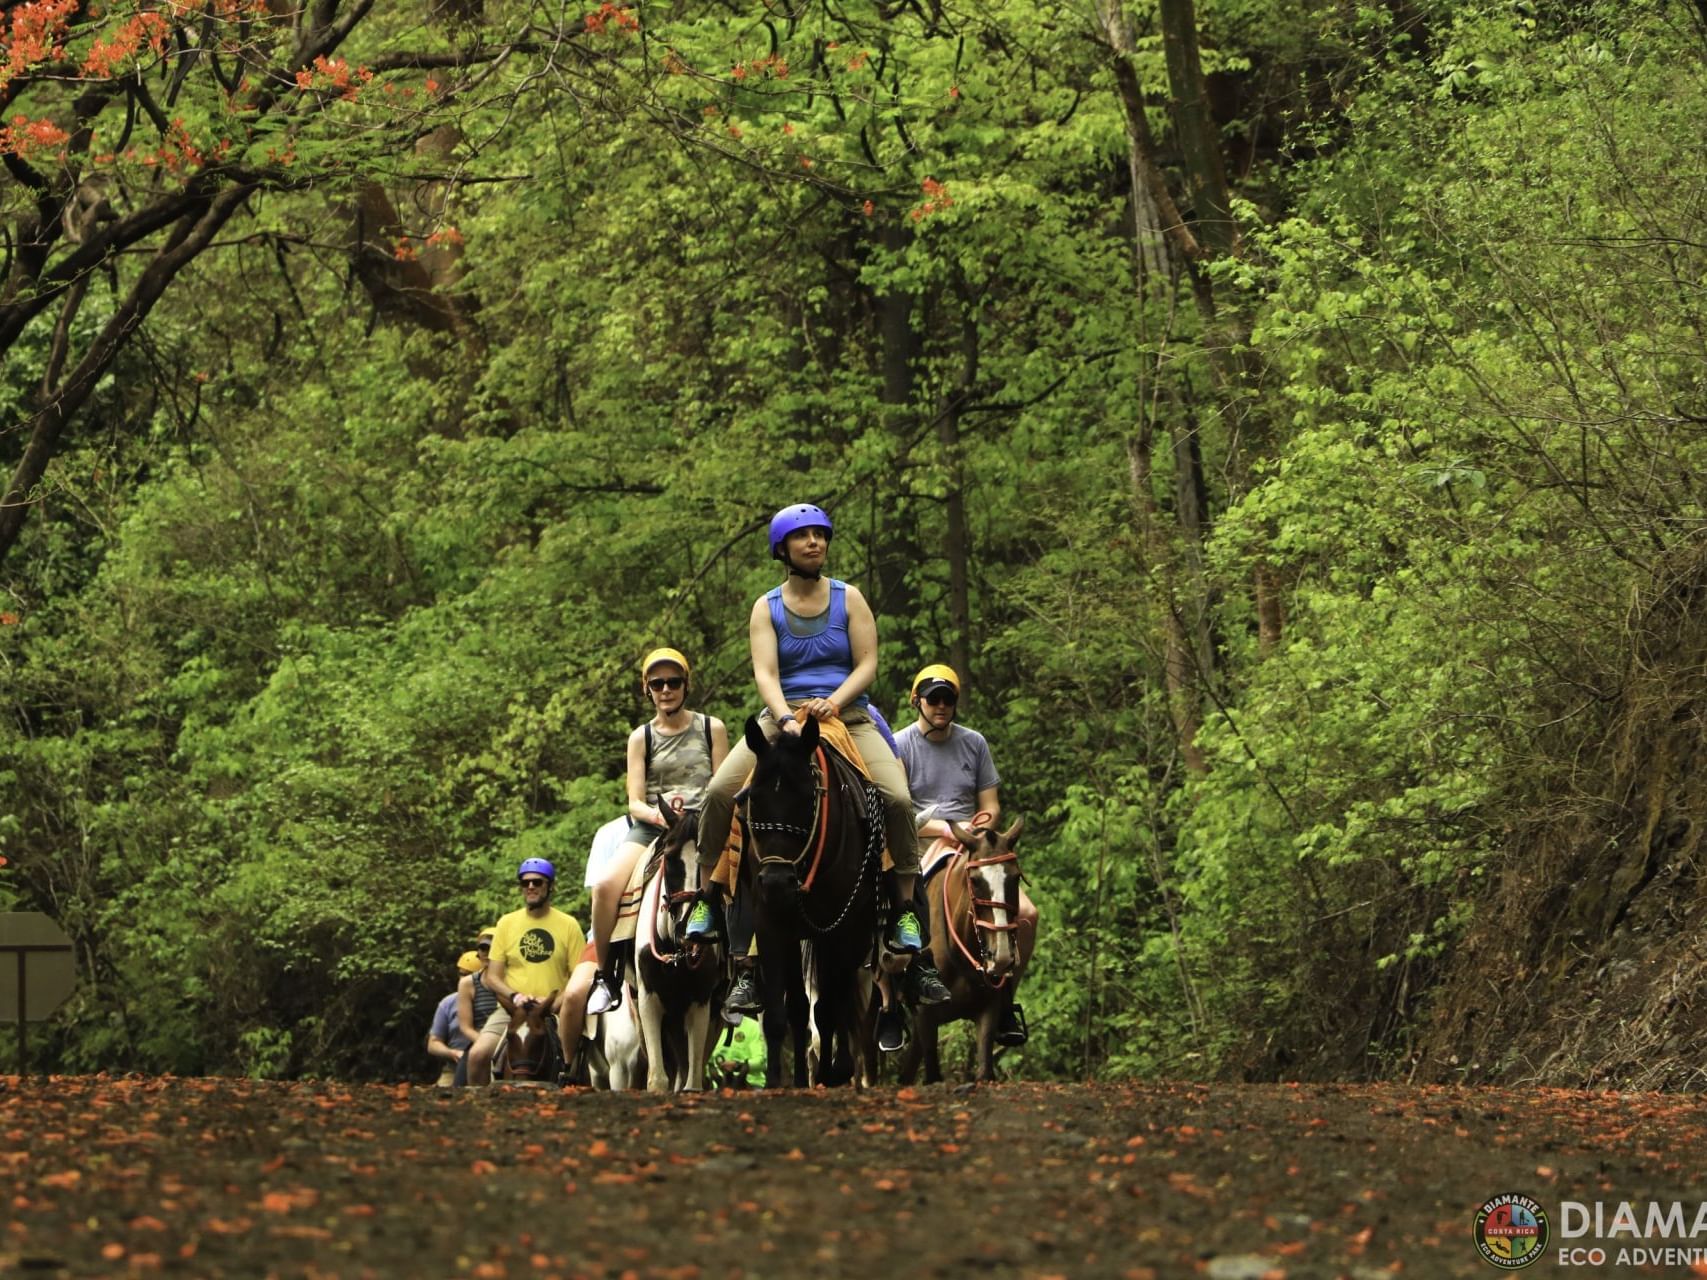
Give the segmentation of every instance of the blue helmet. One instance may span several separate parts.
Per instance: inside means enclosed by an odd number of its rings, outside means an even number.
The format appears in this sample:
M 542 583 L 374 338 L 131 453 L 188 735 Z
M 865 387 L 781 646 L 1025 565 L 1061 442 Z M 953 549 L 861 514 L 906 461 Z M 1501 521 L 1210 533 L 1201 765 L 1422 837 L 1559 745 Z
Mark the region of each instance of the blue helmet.
M 789 534 L 806 528 L 819 527 L 825 529 L 826 541 L 833 533 L 833 524 L 827 513 L 820 507 L 813 504 L 802 503 L 791 505 L 780 510 L 773 516 L 769 528 L 769 540 L 773 558 L 783 559 L 782 543 Z
M 518 869 L 517 876 L 518 880 L 530 874 L 538 874 L 550 881 L 555 882 L 555 870 L 553 864 L 544 858 L 531 857 L 522 861 Z

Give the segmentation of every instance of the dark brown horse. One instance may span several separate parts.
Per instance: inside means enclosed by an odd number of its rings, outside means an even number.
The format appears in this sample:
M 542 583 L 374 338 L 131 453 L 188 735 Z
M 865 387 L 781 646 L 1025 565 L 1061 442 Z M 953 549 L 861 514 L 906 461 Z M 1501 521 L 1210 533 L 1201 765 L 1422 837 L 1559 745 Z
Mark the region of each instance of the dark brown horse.
M 665 832 L 655 843 L 635 939 L 637 1010 L 644 1038 L 648 1065 L 647 1089 L 654 1092 L 703 1090 L 705 1065 L 717 1031 L 712 1013 L 724 983 L 724 949 L 720 944 L 684 942 L 687 915 L 699 897 L 701 872 L 697 849 L 699 814 L 697 810 L 678 811 L 660 799 L 658 806 L 668 821 Z
M 561 1064 L 562 1055 L 555 1023 L 549 1012 L 557 994 L 554 990 L 547 998 L 532 1003 L 526 1014 L 519 1014 L 512 999 L 499 995 L 499 1002 L 512 1014 L 502 1055 L 494 1071 L 494 1079 L 512 1083 L 553 1083 Z
M 903 1083 L 913 1083 L 922 1057 L 927 1084 L 942 1080 L 938 1049 L 938 1028 L 957 1019 L 974 1020 L 977 1034 L 976 1080 L 994 1080 L 993 1055 L 996 1031 L 1022 977 L 1026 957 L 1018 942 L 1020 873 L 1015 847 L 1024 823 L 1018 820 L 1004 833 L 969 829 L 956 822 L 950 827 L 962 847 L 932 878 L 925 891 L 930 904 L 933 958 L 953 998 L 945 1005 L 919 1008 L 913 1037 L 898 1066 Z
M 766 1087 L 779 1087 L 783 1076 L 782 1046 L 785 1033 L 794 1037 L 794 1085 L 807 1085 L 808 1018 L 813 1018 L 823 1045 L 852 1045 L 854 1080 L 869 1079 L 876 1065 L 858 1061 L 866 1040 L 858 1024 L 860 970 L 875 953 L 883 834 L 881 798 L 856 768 L 820 741 L 818 722 L 808 717 L 798 736 L 783 733 L 773 745 L 753 718 L 748 719 L 744 738 L 757 758 L 742 817 L 748 845 L 742 860 L 742 892 L 752 894 L 765 1008 L 763 1023 L 767 1045 Z M 810 966 L 818 996 L 815 1009 L 808 1005 L 804 966 Z M 812 1083 L 826 1083 L 827 1053 L 814 1068 Z

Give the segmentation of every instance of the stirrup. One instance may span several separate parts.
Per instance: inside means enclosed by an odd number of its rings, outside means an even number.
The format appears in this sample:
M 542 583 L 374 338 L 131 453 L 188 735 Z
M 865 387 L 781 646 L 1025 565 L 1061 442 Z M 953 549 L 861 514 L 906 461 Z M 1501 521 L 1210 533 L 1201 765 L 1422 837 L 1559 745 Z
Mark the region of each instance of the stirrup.
M 880 1051 L 887 1053 L 897 1052 L 906 1047 L 908 1037 L 905 1019 L 898 1004 L 879 1010 L 877 1021 L 877 1044 Z
M 1021 1046 L 1028 1042 L 1029 1032 L 1022 1006 L 1016 1002 L 1010 1002 L 995 1037 L 996 1044 L 1011 1047 Z

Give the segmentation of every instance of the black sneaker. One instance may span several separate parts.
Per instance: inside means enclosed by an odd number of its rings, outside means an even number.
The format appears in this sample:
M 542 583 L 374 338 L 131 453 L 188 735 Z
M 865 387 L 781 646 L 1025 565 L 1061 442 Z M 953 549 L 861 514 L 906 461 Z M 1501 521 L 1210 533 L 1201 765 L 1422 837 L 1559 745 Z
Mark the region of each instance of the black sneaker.
M 921 953 L 913 962 L 908 971 L 909 986 L 916 1004 L 923 1006 L 933 1006 L 943 1004 L 951 1000 L 952 996 L 934 965 L 926 954 Z
M 1028 1040 L 1028 1030 L 1022 1006 L 1015 1002 L 1011 1002 L 1004 1010 L 995 1038 L 996 1043 L 1004 1046 L 1015 1047 L 1024 1045 Z
M 753 1016 L 761 1014 L 764 1008 L 763 998 L 752 968 L 742 968 L 737 971 L 736 979 L 723 1004 L 723 1013 Z
M 886 1053 L 897 1052 L 905 1047 L 908 1039 L 905 1019 L 898 1005 L 892 1005 L 879 1011 L 877 1026 L 877 1043 L 880 1050 Z

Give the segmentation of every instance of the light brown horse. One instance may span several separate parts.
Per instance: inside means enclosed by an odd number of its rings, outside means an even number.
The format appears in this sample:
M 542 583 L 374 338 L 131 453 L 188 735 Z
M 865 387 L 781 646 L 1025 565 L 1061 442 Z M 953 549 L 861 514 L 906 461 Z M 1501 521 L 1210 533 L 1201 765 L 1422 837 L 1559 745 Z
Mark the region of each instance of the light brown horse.
M 1020 946 L 1019 899 L 1021 875 L 1015 847 L 1024 823 L 1018 820 L 1002 834 L 952 823 L 950 828 L 961 847 L 930 880 L 926 892 L 930 907 L 933 958 L 953 998 L 945 1005 L 919 1007 L 912 1039 L 898 1067 L 903 1083 L 913 1083 L 922 1058 L 927 1084 L 942 1080 L 937 1037 L 941 1025 L 964 1018 L 975 1021 L 977 1037 L 976 1080 L 994 1080 L 993 1055 L 996 1031 L 1023 975 L 1029 948 Z

